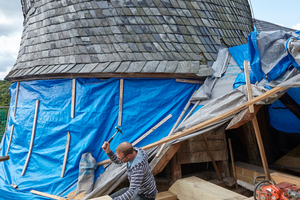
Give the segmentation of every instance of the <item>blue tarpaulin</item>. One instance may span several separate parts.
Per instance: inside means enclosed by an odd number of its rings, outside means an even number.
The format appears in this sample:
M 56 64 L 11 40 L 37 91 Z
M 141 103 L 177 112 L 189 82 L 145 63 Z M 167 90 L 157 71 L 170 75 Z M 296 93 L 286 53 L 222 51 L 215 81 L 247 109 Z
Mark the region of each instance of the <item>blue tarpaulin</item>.
M 19 93 L 17 104 L 16 116 L 13 117 L 17 83 L 12 84 L 10 89 L 11 97 L 9 119 L 5 138 L 3 138 L 1 156 L 6 154 L 11 130 L 14 123 L 14 128 L 11 146 L 9 152 L 10 160 L 0 163 L 0 199 L 47 199 L 30 193 L 30 189 L 55 195 L 63 196 L 76 189 L 80 161 L 82 153 L 91 152 L 98 163 L 109 158 L 101 148 L 103 141 L 107 140 L 115 133 L 118 122 L 119 98 L 119 79 L 100 80 L 96 79 L 76 79 L 75 118 L 71 118 L 72 79 L 66 79 L 62 80 L 44 80 L 20 82 Z M 135 146 L 141 147 L 159 140 L 167 135 L 194 91 L 198 89 L 199 85 L 187 83 L 180 83 L 172 79 L 148 79 L 124 79 L 124 90 L 122 124 L 121 128 L 124 135 L 118 134 L 111 143 L 111 149 L 115 150 L 118 144 L 124 141 L 133 142 L 171 113 L 174 116 Z M 36 100 L 40 100 L 38 113 L 36 130 L 32 152 L 27 169 L 24 176 L 21 175 L 28 153 L 32 130 L 35 110 Z M 63 162 L 68 130 L 71 135 L 69 154 L 64 177 L 60 177 Z M 96 179 L 105 169 L 100 166 L 96 172 Z M 11 188 L 11 184 L 18 184 L 18 189 Z

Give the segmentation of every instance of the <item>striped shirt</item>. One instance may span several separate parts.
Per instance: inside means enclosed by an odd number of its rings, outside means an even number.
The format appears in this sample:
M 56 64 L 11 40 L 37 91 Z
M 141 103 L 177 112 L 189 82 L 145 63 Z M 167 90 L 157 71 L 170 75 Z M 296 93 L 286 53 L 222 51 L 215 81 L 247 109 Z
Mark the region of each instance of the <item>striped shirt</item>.
M 120 196 L 113 199 L 114 200 L 128 200 L 133 199 L 131 198 L 137 195 L 137 194 L 142 195 L 148 198 L 155 198 L 156 194 L 157 194 L 156 183 L 154 178 L 150 167 L 148 161 L 148 156 L 144 150 L 136 147 L 133 149 L 136 150 L 137 154 L 130 167 L 128 167 L 128 162 L 127 165 L 127 173 L 130 185 L 129 190 Z M 111 161 L 115 163 L 120 164 L 122 163 L 120 159 L 111 151 L 108 155 Z

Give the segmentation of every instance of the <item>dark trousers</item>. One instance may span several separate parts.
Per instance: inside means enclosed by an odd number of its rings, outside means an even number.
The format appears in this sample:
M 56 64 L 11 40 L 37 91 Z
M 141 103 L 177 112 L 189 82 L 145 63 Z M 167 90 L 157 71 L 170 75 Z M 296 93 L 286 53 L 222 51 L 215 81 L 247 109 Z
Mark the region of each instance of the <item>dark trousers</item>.
M 109 196 L 112 198 L 114 198 L 120 196 L 126 192 L 127 192 L 129 188 L 128 187 L 124 188 L 116 192 Z M 133 200 L 156 200 L 153 198 L 149 198 L 145 197 L 142 195 L 138 194 L 137 196 L 132 199 Z

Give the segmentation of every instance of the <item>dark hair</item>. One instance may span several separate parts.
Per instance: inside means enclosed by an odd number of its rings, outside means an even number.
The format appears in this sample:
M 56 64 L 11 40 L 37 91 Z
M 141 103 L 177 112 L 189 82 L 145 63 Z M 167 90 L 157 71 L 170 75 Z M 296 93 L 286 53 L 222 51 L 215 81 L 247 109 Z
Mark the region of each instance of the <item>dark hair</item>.
M 128 142 L 124 142 L 120 144 L 119 145 L 116 150 L 116 152 L 120 153 L 121 151 L 124 155 L 125 156 L 126 156 L 133 153 L 133 146 Z

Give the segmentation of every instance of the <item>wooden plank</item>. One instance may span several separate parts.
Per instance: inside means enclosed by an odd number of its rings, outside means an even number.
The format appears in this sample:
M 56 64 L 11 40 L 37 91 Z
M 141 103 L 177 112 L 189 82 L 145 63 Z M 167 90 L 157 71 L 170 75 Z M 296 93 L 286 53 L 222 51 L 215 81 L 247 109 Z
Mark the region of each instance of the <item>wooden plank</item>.
M 0 162 L 5 161 L 10 159 L 10 156 L 0 156 Z
M 236 189 L 238 189 L 237 180 L 236 171 L 234 163 L 234 158 L 232 148 L 231 140 L 229 137 L 228 142 L 229 147 L 230 151 L 230 154 L 232 166 L 233 175 L 235 180 Z
M 279 100 L 294 114 L 299 120 L 300 118 L 300 105 L 288 94 L 286 93 L 279 98 Z
M 177 195 L 169 191 L 166 191 L 158 193 L 155 199 L 156 200 L 177 200 Z
M 34 119 L 33 125 L 31 138 L 29 150 L 25 164 L 21 174 L 22 176 L 24 175 L 29 161 L 31 154 L 33 146 L 35 136 L 36 126 L 37 119 L 39 106 L 39 100 L 36 100 L 36 105 Z
M 252 122 L 258 145 L 263 166 L 266 177 L 269 180 L 271 180 L 269 169 L 263 144 L 259 127 L 256 116 L 252 119 Z M 252 92 L 250 80 L 249 74 L 249 70 L 248 61 L 244 61 L 244 68 L 246 79 L 247 90 L 248 96 L 248 101 L 252 100 Z M 250 105 L 249 107 L 250 113 L 254 113 L 254 109 L 253 105 Z
M 178 78 L 174 80 L 177 82 L 189 83 L 198 84 L 202 84 L 205 82 L 203 81 L 196 80 L 182 79 L 178 79 Z
M 124 80 L 122 79 L 120 79 L 120 86 L 119 101 L 119 106 L 118 121 L 118 126 L 121 127 L 122 125 L 122 119 L 123 103 L 123 90 Z
M 184 108 L 177 120 L 171 130 L 168 134 L 168 136 L 170 136 L 178 125 L 184 115 L 189 107 L 191 103 L 191 98 L 193 97 L 196 92 L 197 91 L 195 91 Z M 164 148 L 165 148 L 166 143 L 164 143 L 160 148 L 157 153 L 156 156 L 156 157 L 160 157 L 159 156 Z
M 7 150 L 6 152 L 6 156 L 8 156 L 8 155 L 10 148 L 12 140 L 14 128 L 14 124 L 13 123 L 11 130 L 10 137 Z
M 17 109 L 17 105 L 19 90 L 19 86 L 20 82 L 17 82 L 16 94 L 15 103 L 14 115 L 15 117 Z
M 300 177 L 295 176 L 287 174 L 277 172 L 273 172 L 272 174 L 271 172 L 271 177 L 276 184 L 283 182 L 287 182 L 293 184 L 294 184 L 298 187 L 300 187 Z
M 198 163 L 205 162 L 211 162 L 211 159 L 207 151 L 205 152 L 187 153 L 181 153 L 177 155 L 178 157 L 178 164 Z M 219 150 L 217 151 L 211 151 L 212 154 L 215 161 L 220 161 L 229 159 L 228 158 L 228 156 L 226 150 Z
M 229 110 L 224 112 L 224 113 L 210 119 L 206 121 L 196 125 L 183 131 L 179 132 L 178 133 L 162 139 L 158 141 L 142 147 L 145 150 L 150 149 L 157 146 L 162 144 L 176 139 L 186 135 L 197 131 L 212 124 L 232 115 L 260 101 L 265 99 L 274 94 L 283 90 L 288 89 L 284 87 L 276 87 L 260 95 L 253 99 L 233 108 Z M 109 160 L 104 160 L 106 161 L 101 161 L 102 164 L 106 164 L 112 162 Z
M 182 122 L 186 121 L 186 120 L 194 111 L 198 106 L 199 105 L 201 101 L 197 101 L 189 112 L 186 116 L 182 121 Z
M 72 94 L 71 109 L 71 118 L 74 118 L 75 112 L 75 104 L 76 90 L 76 79 L 73 79 L 72 82 Z
M 243 200 L 248 198 L 244 196 L 209 182 L 199 178 L 193 176 L 188 178 L 178 180 L 170 187 L 169 191 L 170 191 L 178 196 L 176 197 L 180 200 L 194 199 L 213 200 Z
M 178 151 L 178 153 L 188 153 L 203 152 L 207 151 L 204 140 L 192 141 L 187 140 L 182 142 L 183 145 L 181 147 Z M 209 140 L 207 141 L 209 146 L 212 151 L 223 150 L 225 149 L 225 145 L 223 140 L 219 139 L 215 140 Z
M 53 195 L 47 193 L 41 192 L 34 190 L 29 191 L 33 194 L 34 194 L 45 197 L 58 200 L 64 200 L 65 198 L 54 195 Z
M 70 141 L 70 134 L 68 131 L 67 138 L 67 139 L 64 158 L 61 174 L 61 178 L 65 177 L 64 176 L 65 171 L 67 162 L 69 149 Z
M 166 149 L 164 149 L 164 151 L 160 156 L 159 158 L 154 158 L 150 163 L 150 167 L 152 168 L 152 172 L 154 176 L 161 172 L 171 159 L 180 147 L 181 145 L 181 143 L 177 143 L 172 145 L 168 148 Z M 177 163 L 179 164 L 178 161 Z
M 244 61 L 244 68 L 246 83 L 248 98 L 248 100 L 251 100 L 253 98 L 252 93 L 250 78 L 249 73 L 249 68 L 248 61 Z M 254 109 L 253 105 L 250 105 L 249 108 L 250 113 L 254 113 Z
M 153 127 L 144 134 L 142 136 L 132 143 L 132 146 L 134 146 L 143 139 L 159 127 L 173 116 L 170 114 L 166 117 Z

